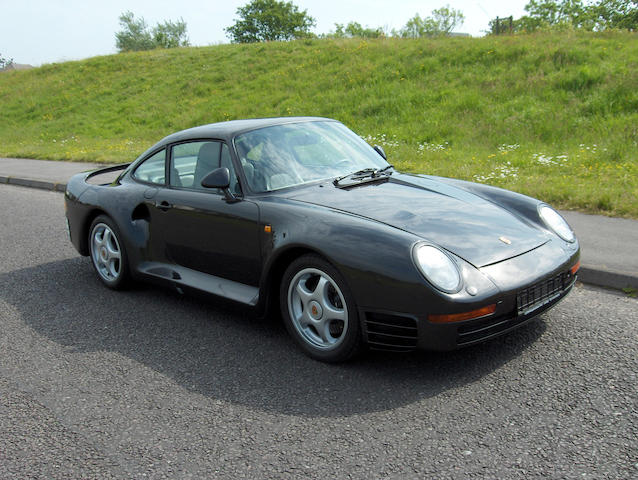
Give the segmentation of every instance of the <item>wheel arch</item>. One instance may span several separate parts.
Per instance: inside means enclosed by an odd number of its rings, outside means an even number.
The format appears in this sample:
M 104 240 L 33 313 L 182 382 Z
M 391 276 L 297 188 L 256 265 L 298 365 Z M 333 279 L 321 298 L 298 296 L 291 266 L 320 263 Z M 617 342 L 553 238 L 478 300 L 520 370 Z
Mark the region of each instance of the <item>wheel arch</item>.
M 270 262 L 262 277 L 260 290 L 264 293 L 260 296 L 259 311 L 264 317 L 279 311 L 278 304 L 281 282 L 285 271 L 292 262 L 301 256 L 309 254 L 316 255 L 334 265 L 324 254 L 317 250 L 306 246 L 298 245 L 291 246 L 278 253 Z
M 82 255 L 87 256 L 90 254 L 89 249 L 89 231 L 90 227 L 94 220 L 96 218 L 100 215 L 108 216 L 108 214 L 103 210 L 99 208 L 92 208 L 87 214 L 83 222 L 82 222 L 79 234 L 79 250 Z

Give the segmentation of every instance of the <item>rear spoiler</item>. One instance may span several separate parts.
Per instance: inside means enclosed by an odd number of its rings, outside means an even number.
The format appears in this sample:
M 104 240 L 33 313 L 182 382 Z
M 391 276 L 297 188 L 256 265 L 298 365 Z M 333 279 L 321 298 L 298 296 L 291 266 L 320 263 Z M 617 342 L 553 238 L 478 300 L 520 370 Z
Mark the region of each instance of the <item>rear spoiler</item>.
M 91 178 L 104 174 L 124 170 L 129 167 L 130 163 L 124 163 L 126 164 L 121 164 L 113 166 L 98 169 L 90 172 L 84 177 L 84 181 L 88 183 Z

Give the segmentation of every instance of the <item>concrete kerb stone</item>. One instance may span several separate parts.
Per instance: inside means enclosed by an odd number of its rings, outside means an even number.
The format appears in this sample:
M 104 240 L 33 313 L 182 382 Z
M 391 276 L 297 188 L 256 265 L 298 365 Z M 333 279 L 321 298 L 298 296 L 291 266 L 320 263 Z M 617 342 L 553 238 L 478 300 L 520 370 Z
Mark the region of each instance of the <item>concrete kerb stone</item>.
M 587 284 L 599 286 L 621 290 L 627 288 L 633 289 L 638 288 L 638 278 L 634 276 L 610 271 L 599 268 L 597 268 L 582 266 L 578 273 L 578 280 Z
M 61 192 L 66 192 L 66 183 L 61 183 L 38 180 L 13 177 L 0 176 L 0 183 L 2 183 L 20 186 L 34 188 L 49 190 Z

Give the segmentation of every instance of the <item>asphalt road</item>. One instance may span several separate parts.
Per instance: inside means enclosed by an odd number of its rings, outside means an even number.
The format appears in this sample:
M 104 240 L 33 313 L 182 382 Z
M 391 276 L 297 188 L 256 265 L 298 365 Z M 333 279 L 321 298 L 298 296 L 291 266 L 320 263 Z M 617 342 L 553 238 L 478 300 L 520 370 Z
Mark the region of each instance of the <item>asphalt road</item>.
M 2 185 L 0 194 L 0 478 L 429 478 L 638 478 L 638 300 L 579 285 L 563 303 L 527 327 L 490 343 L 448 354 L 368 354 L 352 363 L 335 366 L 320 364 L 300 354 L 277 321 L 260 322 L 247 310 L 218 301 L 182 296 L 156 287 L 138 286 L 122 294 L 110 291 L 100 285 L 87 258 L 79 257 L 66 238 L 62 194 Z

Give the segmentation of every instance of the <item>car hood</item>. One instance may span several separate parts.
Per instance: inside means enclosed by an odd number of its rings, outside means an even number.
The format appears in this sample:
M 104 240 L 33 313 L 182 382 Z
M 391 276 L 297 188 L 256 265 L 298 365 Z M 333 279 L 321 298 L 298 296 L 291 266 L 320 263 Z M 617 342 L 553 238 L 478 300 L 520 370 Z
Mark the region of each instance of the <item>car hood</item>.
M 354 214 L 384 223 L 419 236 L 440 246 L 478 267 L 489 265 L 525 253 L 547 242 L 550 238 L 548 234 L 505 209 L 476 195 L 433 178 L 394 173 L 389 181 L 363 184 L 352 188 L 344 189 L 337 188 L 330 184 L 317 185 L 290 193 L 287 197 L 294 200 L 327 207 Z

